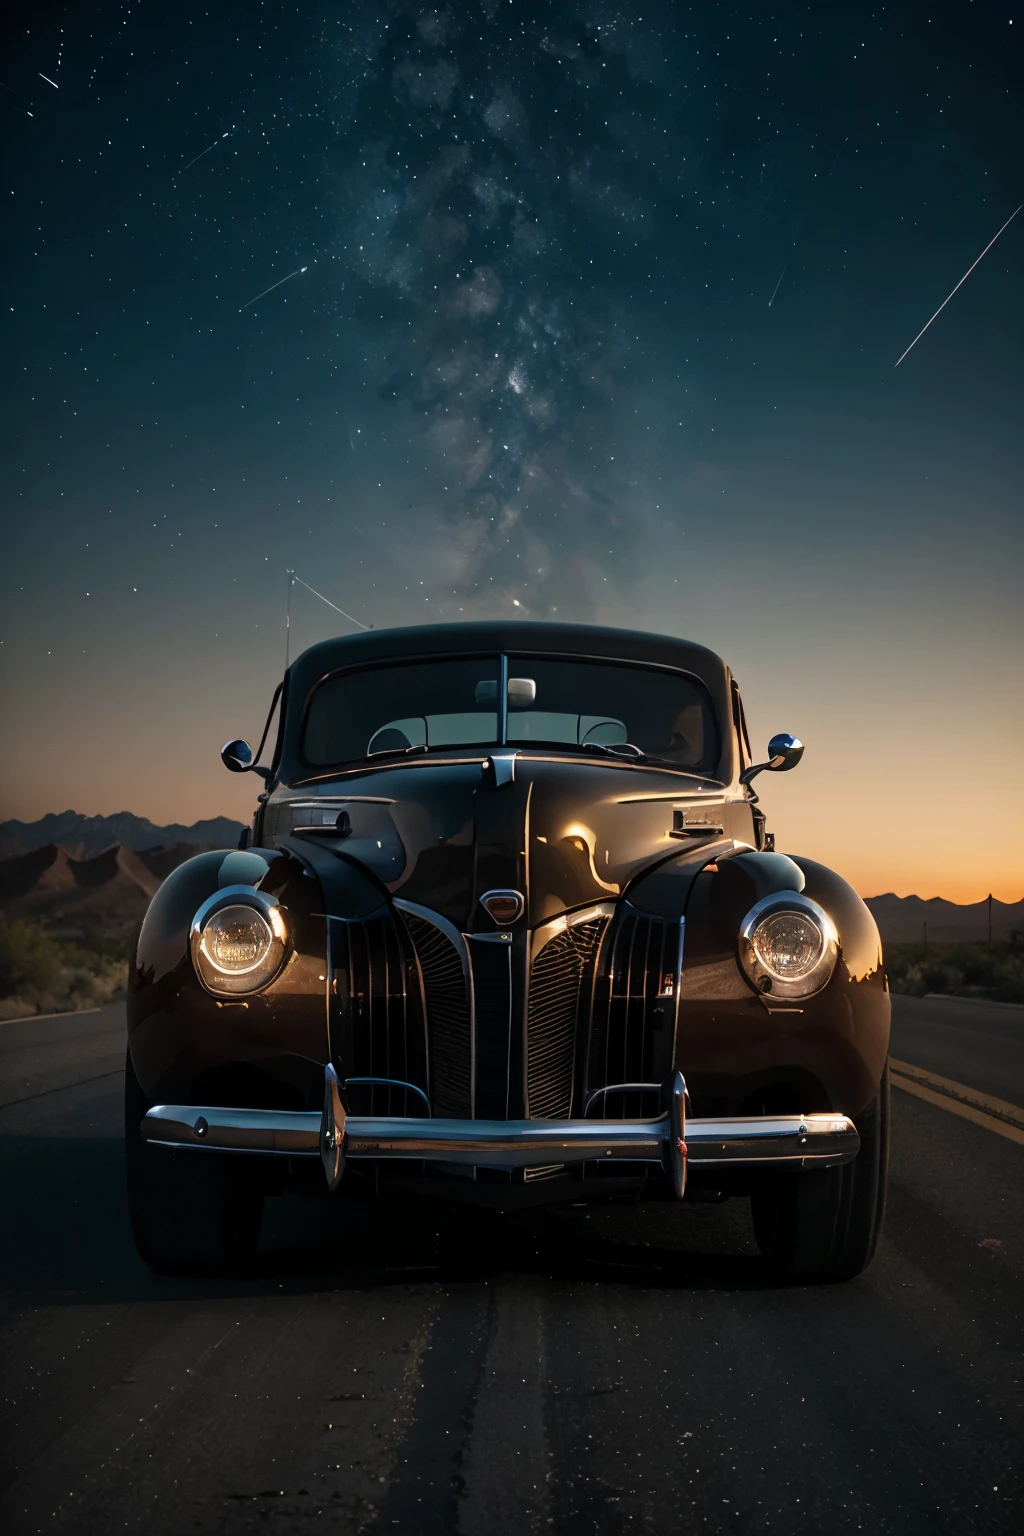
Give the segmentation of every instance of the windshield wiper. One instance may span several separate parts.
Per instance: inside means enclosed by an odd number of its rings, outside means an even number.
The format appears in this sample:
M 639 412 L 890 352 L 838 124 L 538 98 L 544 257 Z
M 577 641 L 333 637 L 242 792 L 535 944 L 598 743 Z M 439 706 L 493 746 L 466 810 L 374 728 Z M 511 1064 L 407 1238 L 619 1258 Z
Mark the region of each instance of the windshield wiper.
M 644 758 L 648 755 L 633 743 L 622 743 L 619 747 L 595 742 L 585 742 L 580 744 L 580 750 L 598 752 L 624 760 L 639 760 Z
M 367 760 L 381 756 L 405 756 L 416 753 L 427 752 L 430 748 L 425 744 L 416 744 L 401 748 L 396 747 L 377 750 L 367 754 Z

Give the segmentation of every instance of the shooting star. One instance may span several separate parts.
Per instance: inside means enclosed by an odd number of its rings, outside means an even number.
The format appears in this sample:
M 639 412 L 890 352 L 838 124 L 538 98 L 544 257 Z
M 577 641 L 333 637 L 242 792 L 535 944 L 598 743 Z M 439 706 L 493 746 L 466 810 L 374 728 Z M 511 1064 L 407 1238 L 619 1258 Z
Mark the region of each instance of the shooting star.
M 829 170 L 828 175 L 831 176 L 833 170 L 848 141 L 849 135 L 843 141 L 833 160 Z
M 263 297 L 295 276 L 305 272 L 308 268 L 306 266 L 297 269 L 268 288 L 241 307 L 239 313 L 243 312 L 245 308 L 249 307 Z
M 56 82 L 51 79 L 41 72 L 38 72 L 41 78 L 55 88 L 59 90 L 59 87 Z
M 1015 210 L 973 263 L 951 292 L 943 302 L 897 361 L 894 367 L 898 367 L 937 317 L 959 288 L 964 283 L 987 252 L 1024 206 L 1024 203 Z
M 768 307 L 771 307 L 772 304 L 787 270 L 788 269 L 789 261 L 787 261 L 779 278 L 770 300 Z
M 214 142 L 177 171 L 173 174 L 176 176 L 181 174 L 196 162 L 214 149 L 234 132 L 234 128 L 222 135 L 221 139 Z
M 4 82 L 0 81 L 0 89 L 10 93 L 10 95 L 19 98 L 19 103 L 23 103 L 26 99 L 18 92 Z M 25 110 L 28 117 L 34 117 L 34 114 L 26 107 L 22 105 L 18 105 L 13 101 L 9 101 L 7 97 L 2 97 L 3 101 L 17 110 Z

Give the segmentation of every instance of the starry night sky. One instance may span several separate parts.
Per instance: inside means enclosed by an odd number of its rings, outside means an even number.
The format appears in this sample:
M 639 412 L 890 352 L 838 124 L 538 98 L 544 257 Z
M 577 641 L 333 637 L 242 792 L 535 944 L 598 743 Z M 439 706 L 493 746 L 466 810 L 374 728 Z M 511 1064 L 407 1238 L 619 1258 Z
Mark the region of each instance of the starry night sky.
M 936 6 L 513 3 L 280 5 L 271 3 L 47 5 L 15 5 L 3 23 L 2 608 L 0 667 L 5 753 L 0 817 L 131 809 L 158 822 L 250 811 L 256 781 L 228 779 L 216 756 L 228 735 L 257 736 L 282 665 L 288 568 L 367 625 L 504 615 L 590 620 L 683 634 L 724 653 L 741 681 L 756 745 L 775 729 L 794 729 L 809 745 L 798 775 L 770 781 L 761 795 L 780 845 L 836 865 L 862 890 L 1018 899 L 1024 887 L 1021 751 L 1024 214 L 1015 219 L 898 368 L 895 361 L 1024 197 L 1024 5 L 960 1 Z M 349 626 L 303 587 L 293 588 L 292 652 Z

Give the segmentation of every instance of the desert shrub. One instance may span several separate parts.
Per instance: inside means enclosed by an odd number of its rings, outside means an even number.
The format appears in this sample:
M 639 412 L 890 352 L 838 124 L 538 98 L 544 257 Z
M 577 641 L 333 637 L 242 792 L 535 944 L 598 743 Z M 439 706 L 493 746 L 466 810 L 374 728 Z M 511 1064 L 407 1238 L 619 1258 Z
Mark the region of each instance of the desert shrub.
M 885 961 L 892 991 L 918 996 L 934 993 L 988 997 L 1004 1001 L 1024 1001 L 1024 946 L 1012 939 L 1007 943 L 994 944 L 991 951 L 984 942 L 926 946 L 922 944 L 890 945 L 885 948 Z
M 1024 951 L 1018 950 L 1009 954 L 995 966 L 993 976 L 995 997 L 1001 1001 L 1024 1002 Z
M 124 988 L 127 978 L 127 950 L 123 942 L 89 938 L 75 943 L 55 939 L 37 924 L 24 919 L 0 920 L 0 1019 L 35 1013 L 94 1006 L 111 1000 Z
M 49 937 L 36 925 L 21 919 L 16 919 L 10 923 L 0 920 L 0 995 L 5 997 L 21 993 L 44 992 L 54 986 L 59 976 L 63 957 L 60 945 Z

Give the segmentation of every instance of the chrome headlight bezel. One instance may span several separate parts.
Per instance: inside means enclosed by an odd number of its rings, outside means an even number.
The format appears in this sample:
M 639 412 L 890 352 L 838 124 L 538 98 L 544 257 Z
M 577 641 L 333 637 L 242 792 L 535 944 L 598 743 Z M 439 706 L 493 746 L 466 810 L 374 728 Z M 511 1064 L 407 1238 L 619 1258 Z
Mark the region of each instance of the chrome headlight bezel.
M 263 990 L 278 976 L 286 961 L 290 950 L 287 927 L 282 908 L 276 897 L 247 885 L 224 886 L 202 903 L 192 920 L 189 937 L 190 952 L 194 971 L 205 990 L 215 997 L 246 997 Z M 269 941 L 263 954 L 248 967 L 228 972 L 219 967 L 204 945 L 204 936 L 212 918 L 226 908 L 249 908 L 258 916 L 268 933 Z
M 839 941 L 835 925 L 824 909 L 811 899 L 795 891 L 781 891 L 762 898 L 748 911 L 741 924 L 738 944 L 740 961 L 745 974 L 758 992 L 767 998 L 790 999 L 807 998 L 821 991 L 831 978 L 838 957 Z M 756 946 L 756 931 L 769 917 L 786 912 L 797 914 L 809 920 L 817 928 L 820 938 L 819 952 L 811 968 L 798 978 L 780 976 L 766 964 Z

